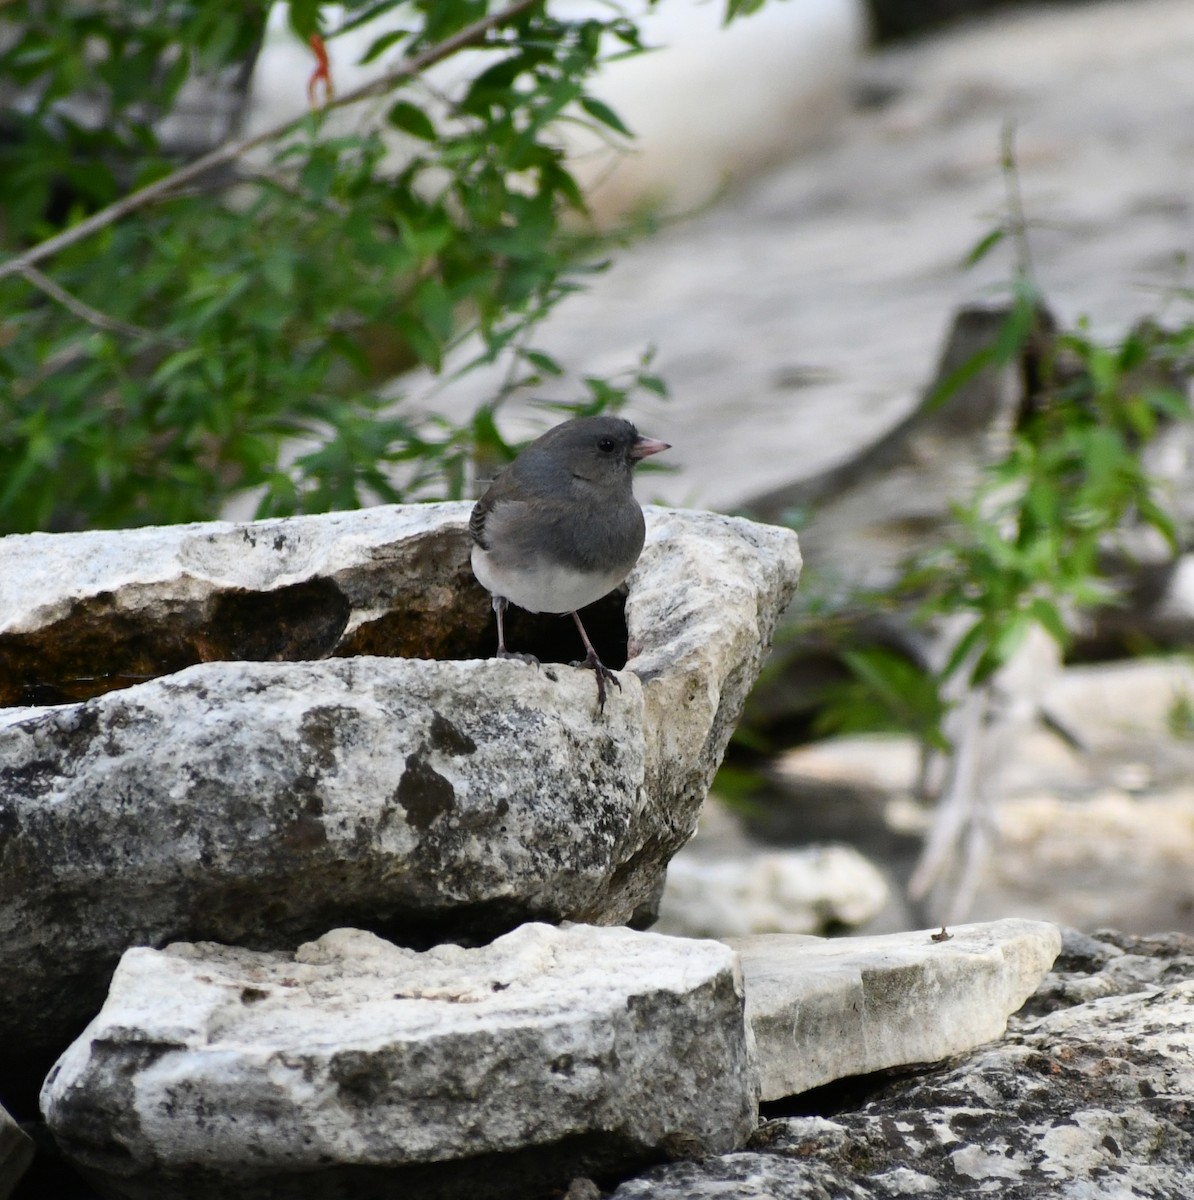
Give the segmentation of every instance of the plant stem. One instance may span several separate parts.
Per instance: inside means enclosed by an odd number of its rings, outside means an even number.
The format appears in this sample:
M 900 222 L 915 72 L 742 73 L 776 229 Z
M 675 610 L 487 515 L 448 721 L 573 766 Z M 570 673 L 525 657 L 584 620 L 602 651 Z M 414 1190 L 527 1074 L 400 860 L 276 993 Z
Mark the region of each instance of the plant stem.
M 60 286 L 34 266 L 26 266 L 19 272 L 26 281 L 85 322 L 107 332 L 154 341 L 167 340 L 182 345 L 174 339 L 164 339 L 160 333 L 121 320 L 94 308 Z

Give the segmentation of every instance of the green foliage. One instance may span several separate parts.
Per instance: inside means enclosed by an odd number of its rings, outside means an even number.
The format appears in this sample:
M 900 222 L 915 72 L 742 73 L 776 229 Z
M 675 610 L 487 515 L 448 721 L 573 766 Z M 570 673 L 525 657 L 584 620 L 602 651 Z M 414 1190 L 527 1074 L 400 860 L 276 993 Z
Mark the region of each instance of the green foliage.
M 380 133 L 330 136 L 322 110 L 294 123 L 254 157 L 140 206 L 49 258 L 36 270 L 0 277 L 0 532 L 195 520 L 213 517 L 230 495 L 252 489 L 262 515 L 351 507 L 372 501 L 467 495 L 474 459 L 508 455 L 490 408 L 460 423 L 415 413 L 380 390 L 395 370 L 419 364 L 440 373 L 451 350 L 476 335 L 482 348 L 466 369 L 505 359 L 520 382 L 559 374 L 559 367 L 531 343 L 536 324 L 594 270 L 600 246 L 565 225 L 567 212 L 583 216 L 584 202 L 551 130 L 565 115 L 626 133 L 618 116 L 585 91 L 603 57 L 638 51 L 638 32 L 624 17 L 559 19 L 537 2 L 495 25 L 469 45 L 478 66 L 453 96 L 437 99 L 416 79 L 394 81 L 382 111 L 411 144 L 399 167 L 388 166 Z M 0 248 L 14 256 L 173 171 L 156 131 L 188 81 L 243 68 L 262 36 L 267 5 L 188 0 L 121 5 L 10 0 L 0 13 L 0 85 L 20 88 L 30 104 L 9 110 L 0 150 Z M 422 54 L 500 8 L 486 0 L 426 0 L 401 6 L 401 27 L 376 38 L 366 57 Z M 584 411 L 619 407 L 636 388 L 663 389 L 642 363 L 623 380 L 585 380 Z M 303 0 L 289 10 L 295 32 L 331 37 L 329 4 Z M 395 3 L 347 3 L 343 29 L 398 8 Z
M 944 672 L 947 676 L 969 662 L 972 682 L 980 683 L 1012 656 L 1031 627 L 1040 626 L 1064 648 L 1069 640 L 1068 615 L 1117 601 L 1103 561 L 1121 532 L 1130 524 L 1152 527 L 1177 553 L 1178 535 L 1163 492 L 1147 472 L 1140 453 L 1163 419 L 1189 418 L 1188 401 L 1182 388 L 1150 381 L 1157 366 L 1167 366 L 1190 345 L 1190 328 L 1169 332 L 1156 328 L 1132 331 L 1118 344 L 1103 346 L 1079 332 L 1057 338 L 1043 362 L 1045 381 L 1022 419 L 1007 454 L 991 471 L 975 499 L 957 509 L 959 532 L 943 551 L 912 570 L 910 582 L 924 582 L 928 613 L 973 613 L 973 622 L 955 647 Z M 1069 359 L 1066 371 L 1059 370 L 1059 360 Z
M 966 258 L 970 265 L 1009 241 L 1016 257 L 1008 314 L 996 339 L 941 382 L 926 403 L 938 406 L 984 368 L 1014 366 L 1020 373 L 1023 392 L 1020 414 L 1005 454 L 989 467 L 975 494 L 955 507 L 953 530 L 936 546 L 908 561 L 896 585 L 884 596 L 848 598 L 849 607 L 887 610 L 897 603 L 912 604 L 919 619 L 961 628 L 942 668 L 933 672 L 881 647 L 841 644 L 839 655 L 852 679 L 832 691 L 819 718 L 819 732 L 903 729 L 936 749 L 949 749 L 941 730 L 949 685 L 958 676 L 968 686 L 980 686 L 1015 654 L 1032 628 L 1042 628 L 1065 650 L 1079 613 L 1120 602 L 1110 563 L 1131 559 L 1123 535 L 1130 529 L 1151 528 L 1176 554 L 1182 537 L 1163 486 L 1146 469 L 1142 451 L 1167 423 L 1191 419 L 1186 383 L 1194 372 L 1194 319 L 1169 327 L 1148 320 L 1111 344 L 1095 340 L 1083 323 L 1074 331 L 1055 335 L 1047 326 L 1030 256 L 1009 131 L 1005 133 L 1003 160 L 1008 191 L 1008 221 L 985 235 Z
M 843 649 L 840 657 L 851 673 L 849 680 L 829 687 L 823 697 L 822 707 L 814 724 L 814 732 L 821 736 L 869 732 L 911 731 L 934 749 L 947 750 L 948 745 L 941 732 L 941 723 L 946 707 L 936 680 L 910 659 L 883 646 L 872 645 Z

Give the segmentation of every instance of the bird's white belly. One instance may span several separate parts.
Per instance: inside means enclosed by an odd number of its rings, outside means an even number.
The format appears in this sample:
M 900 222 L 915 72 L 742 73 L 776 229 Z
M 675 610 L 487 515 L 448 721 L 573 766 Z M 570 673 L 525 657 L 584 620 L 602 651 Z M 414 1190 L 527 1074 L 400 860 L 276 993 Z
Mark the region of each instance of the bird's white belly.
M 561 566 L 540 562 L 516 569 L 502 568 L 496 565 L 487 551 L 474 545 L 471 557 L 473 572 L 484 587 L 495 596 L 502 596 L 512 603 L 530 612 L 569 613 L 600 599 L 624 581 L 627 572 L 620 570 L 599 575 L 583 573 Z

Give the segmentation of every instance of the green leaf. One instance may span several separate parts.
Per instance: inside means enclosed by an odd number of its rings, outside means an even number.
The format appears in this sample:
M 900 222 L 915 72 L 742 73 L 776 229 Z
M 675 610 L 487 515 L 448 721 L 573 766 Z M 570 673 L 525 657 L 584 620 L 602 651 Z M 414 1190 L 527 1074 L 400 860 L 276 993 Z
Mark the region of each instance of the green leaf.
M 723 24 L 728 26 L 733 20 L 751 15 L 757 12 L 763 7 L 765 0 L 727 0 L 725 17 Z
M 520 54 L 515 54 L 489 67 L 474 79 L 459 104 L 461 112 L 482 115 L 497 101 L 508 102 L 513 101 L 512 84 L 519 75 L 534 66 L 534 59 Z
M 435 126 L 425 112 L 412 103 L 400 100 L 392 105 L 387 115 L 388 122 L 396 128 L 414 137 L 431 142 L 435 142 L 437 135 Z
M 418 225 L 400 216 L 398 222 L 404 246 L 421 259 L 429 259 L 445 249 L 453 239 L 455 231 L 446 214 L 435 214 Z
M 956 672 L 975 652 L 986 635 L 986 629 L 983 621 L 976 621 L 958 641 L 951 652 L 941 674 L 942 679 L 946 680 L 953 676 Z
M 320 150 L 311 154 L 300 175 L 302 186 L 317 200 L 322 200 L 327 198 L 337 177 L 337 162 L 333 156 Z
M 202 361 L 208 351 L 202 346 L 194 346 L 176 352 L 170 355 L 164 360 L 153 374 L 152 379 L 153 384 L 159 387 L 163 387 L 195 364 Z
M 420 281 L 412 297 L 412 303 L 422 322 L 441 342 L 446 340 L 452 335 L 454 328 L 454 312 L 452 303 L 442 283 L 432 275 Z
M 404 29 L 390 31 L 376 38 L 370 45 L 359 61 L 359 65 L 366 65 L 374 61 L 382 55 L 393 46 L 410 36 L 410 32 Z
M 969 268 L 982 260 L 989 252 L 1006 238 L 1008 231 L 1003 227 L 998 227 L 988 232 L 970 251 L 964 260 L 964 265 Z
M 394 322 L 395 328 L 418 358 L 432 370 L 437 373 L 442 369 L 442 351 L 440 343 L 420 320 L 408 314 L 401 314 Z
M 1182 551 L 1177 526 L 1172 516 L 1157 504 L 1151 496 L 1146 493 L 1137 498 L 1137 509 L 1142 520 L 1158 532 L 1164 539 L 1172 554 L 1177 555 Z
M 564 374 L 564 370 L 554 358 L 543 352 L 531 349 L 526 349 L 520 352 L 522 357 L 539 371 L 544 374 L 557 377 Z
M 321 9 L 323 0 L 289 0 L 288 9 L 288 22 L 293 33 L 301 40 L 305 42 L 313 35 L 321 32 Z
M 587 113 L 602 124 L 629 138 L 633 139 L 634 135 L 609 105 L 597 98 L 589 95 L 584 95 L 579 98 L 579 105 Z
M 1029 610 L 1032 619 L 1048 633 L 1060 647 L 1065 648 L 1070 642 L 1070 634 L 1058 608 L 1051 602 L 1043 598 L 1037 598 L 1032 601 Z

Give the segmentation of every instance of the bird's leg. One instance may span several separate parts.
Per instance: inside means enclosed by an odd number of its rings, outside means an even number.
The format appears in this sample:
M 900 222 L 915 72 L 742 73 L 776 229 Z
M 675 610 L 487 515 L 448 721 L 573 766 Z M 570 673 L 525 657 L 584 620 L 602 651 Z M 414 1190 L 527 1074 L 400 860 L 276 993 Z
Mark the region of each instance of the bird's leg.
M 512 652 L 508 651 L 505 644 L 504 625 L 504 616 L 509 601 L 504 597 L 494 596 L 492 600 L 492 605 L 497 617 L 498 635 L 498 642 L 497 657 L 503 659 L 512 659 L 525 662 L 531 665 L 539 666 L 539 661 L 534 655 Z
M 506 657 L 507 653 L 504 631 L 504 616 L 508 603 L 506 597 L 494 596 L 492 600 L 492 605 L 496 615 L 498 634 L 498 642 L 497 657 Z
M 602 664 L 585 630 L 577 612 L 573 610 L 572 615 L 587 652 L 586 660 L 583 665 L 595 671 L 598 692 L 599 710 L 603 711 L 606 698 L 605 679 L 611 680 L 621 691 L 621 684 L 616 674 Z

